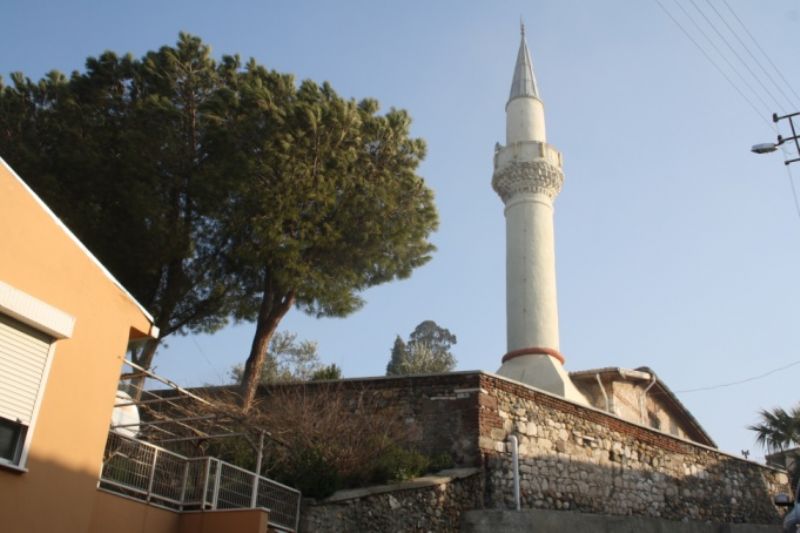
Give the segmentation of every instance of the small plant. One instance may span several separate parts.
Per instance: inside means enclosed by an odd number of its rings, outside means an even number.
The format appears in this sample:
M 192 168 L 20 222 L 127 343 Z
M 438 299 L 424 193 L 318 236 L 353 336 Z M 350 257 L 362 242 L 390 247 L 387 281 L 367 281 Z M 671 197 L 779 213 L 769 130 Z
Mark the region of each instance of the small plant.
M 275 477 L 280 481 L 290 483 L 307 497 L 318 498 L 325 498 L 343 486 L 342 479 L 336 466 L 330 463 L 322 450 L 312 447 L 293 451 L 291 459 L 280 465 L 275 473 Z
M 437 452 L 430 457 L 428 471 L 431 472 L 436 472 L 453 467 L 455 463 L 450 453 L 446 452 Z
M 427 471 L 430 464 L 429 458 L 423 454 L 415 450 L 406 449 L 392 442 L 384 451 L 377 461 L 373 472 L 372 481 L 379 483 L 388 481 L 403 480 L 419 476 Z

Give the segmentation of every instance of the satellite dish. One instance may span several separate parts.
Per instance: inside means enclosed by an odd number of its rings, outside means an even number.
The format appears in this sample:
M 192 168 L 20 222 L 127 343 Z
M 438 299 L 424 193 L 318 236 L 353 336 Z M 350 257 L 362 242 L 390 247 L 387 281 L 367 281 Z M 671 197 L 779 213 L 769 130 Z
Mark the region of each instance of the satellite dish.
M 125 392 L 118 390 L 116 394 L 115 406 L 112 413 L 111 424 L 111 430 L 120 435 L 131 438 L 135 438 L 138 434 L 140 430 L 140 416 L 137 406 L 133 404 L 133 400 L 131 396 Z

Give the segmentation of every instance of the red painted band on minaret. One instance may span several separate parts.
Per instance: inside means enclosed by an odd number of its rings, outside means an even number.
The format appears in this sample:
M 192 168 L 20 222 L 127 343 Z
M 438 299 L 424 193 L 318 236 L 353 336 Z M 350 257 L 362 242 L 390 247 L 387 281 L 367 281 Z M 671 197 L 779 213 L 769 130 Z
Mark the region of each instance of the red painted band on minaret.
M 565 361 L 564 357 L 556 350 L 548 348 L 536 347 L 530 347 L 532 348 L 527 348 L 516 350 L 509 352 L 503 356 L 502 361 L 504 363 L 514 358 L 526 355 L 548 355 L 556 359 L 563 365 Z

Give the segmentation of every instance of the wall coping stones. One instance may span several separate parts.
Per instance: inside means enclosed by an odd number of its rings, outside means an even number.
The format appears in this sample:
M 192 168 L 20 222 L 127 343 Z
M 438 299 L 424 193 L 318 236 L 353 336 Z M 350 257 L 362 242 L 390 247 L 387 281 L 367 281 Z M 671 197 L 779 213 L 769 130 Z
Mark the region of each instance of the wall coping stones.
M 673 435 L 637 422 L 631 421 L 597 408 L 580 404 L 554 394 L 518 381 L 485 371 L 478 371 L 481 375 L 494 380 L 502 381 L 524 390 L 549 397 L 561 403 L 576 407 L 580 410 L 596 413 L 604 417 L 624 423 L 647 431 L 655 434 L 660 437 L 669 439 L 701 449 L 710 451 L 741 462 L 755 465 L 759 467 L 777 472 L 786 473 L 785 469 L 780 468 L 758 462 L 754 460 L 746 459 L 728 452 L 687 439 Z
M 434 474 L 400 482 L 388 484 L 354 489 L 340 490 L 318 503 L 321 504 L 336 503 L 391 492 L 415 489 L 446 484 L 458 479 L 466 478 L 480 473 L 481 469 L 476 467 L 446 469 Z
M 581 410 L 596 413 L 609 419 L 618 421 L 679 443 L 714 452 L 738 461 L 752 464 L 778 472 L 785 472 L 785 469 L 763 464 L 756 461 L 744 458 L 722 450 L 664 432 L 640 423 L 622 418 L 598 408 L 577 403 L 552 393 L 524 383 L 484 370 L 466 370 L 453 372 L 394 376 L 356 377 L 337 380 L 323 380 L 297 385 L 281 385 L 285 386 L 317 386 L 339 383 L 346 385 L 368 384 L 373 383 L 377 385 L 384 384 L 394 381 L 405 381 L 422 385 L 426 382 L 444 379 L 448 381 L 474 377 L 504 382 L 511 385 L 525 393 L 540 394 Z M 459 388 L 457 392 L 464 394 L 489 394 L 483 386 Z M 434 399 L 447 399 L 438 397 Z

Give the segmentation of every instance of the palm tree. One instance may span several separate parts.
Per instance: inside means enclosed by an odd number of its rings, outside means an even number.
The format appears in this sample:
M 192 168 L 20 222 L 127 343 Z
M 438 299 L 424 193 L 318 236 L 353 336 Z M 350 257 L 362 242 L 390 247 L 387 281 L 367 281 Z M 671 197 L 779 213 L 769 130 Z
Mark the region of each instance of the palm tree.
M 800 405 L 788 411 L 779 407 L 770 410 L 764 409 L 758 412 L 762 420 L 758 423 L 747 427 L 756 433 L 756 442 L 771 452 L 780 452 L 791 446 L 800 443 Z

